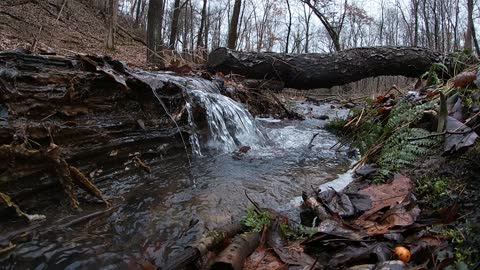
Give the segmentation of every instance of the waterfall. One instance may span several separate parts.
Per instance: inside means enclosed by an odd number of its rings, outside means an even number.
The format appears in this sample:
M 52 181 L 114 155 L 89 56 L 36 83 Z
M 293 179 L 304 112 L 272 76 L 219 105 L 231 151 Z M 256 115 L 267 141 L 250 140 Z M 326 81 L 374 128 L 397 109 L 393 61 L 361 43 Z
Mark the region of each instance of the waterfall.
M 166 82 L 170 82 L 182 88 L 187 95 L 186 105 L 186 109 L 188 113 L 188 123 L 193 131 L 189 139 L 193 154 L 200 157 L 205 150 L 212 150 L 227 153 L 235 151 L 241 146 L 248 146 L 252 147 L 263 146 L 266 140 L 265 136 L 261 131 L 252 115 L 243 107 L 243 105 L 220 93 L 220 87 L 215 83 L 204 79 L 192 77 L 183 77 L 169 73 L 151 73 L 143 72 L 134 74 L 136 78 L 141 80 L 149 85 L 162 106 L 167 110 L 156 91 L 162 88 Z M 208 128 L 208 132 L 202 132 L 200 126 L 205 126 L 205 123 L 199 123 L 195 108 L 200 108 L 204 111 L 206 124 Z M 170 115 L 168 111 L 165 112 Z

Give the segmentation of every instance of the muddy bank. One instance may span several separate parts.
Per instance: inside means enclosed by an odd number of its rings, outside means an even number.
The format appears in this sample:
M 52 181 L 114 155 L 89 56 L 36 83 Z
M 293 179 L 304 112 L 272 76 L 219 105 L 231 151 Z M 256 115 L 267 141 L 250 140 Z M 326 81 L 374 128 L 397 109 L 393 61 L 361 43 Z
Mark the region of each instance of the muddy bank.
M 85 173 L 89 173 L 104 165 L 113 164 L 121 164 L 132 159 L 133 153 L 143 159 L 145 155 L 167 155 L 173 151 L 185 150 L 179 135 L 188 136 L 189 128 L 186 114 L 184 114 L 185 94 L 181 88 L 164 81 L 157 90 L 133 76 L 122 63 L 108 58 L 87 56 L 65 57 L 50 56 L 46 57 L 13 52 L 0 53 L 0 118 L 0 143 L 4 146 L 0 154 L 5 162 L 0 163 L 0 190 L 9 194 L 21 206 L 29 208 L 33 206 L 28 202 L 32 195 L 39 191 L 58 186 L 54 171 L 49 160 L 41 157 L 30 157 L 21 151 L 11 151 L 12 149 L 45 152 L 52 141 L 61 147 L 61 156 L 70 164 L 76 166 Z M 178 123 L 178 129 L 160 105 L 153 91 L 156 91 Z M 36 208 L 41 206 L 30 201 Z M 9 151 L 5 146 L 11 146 Z

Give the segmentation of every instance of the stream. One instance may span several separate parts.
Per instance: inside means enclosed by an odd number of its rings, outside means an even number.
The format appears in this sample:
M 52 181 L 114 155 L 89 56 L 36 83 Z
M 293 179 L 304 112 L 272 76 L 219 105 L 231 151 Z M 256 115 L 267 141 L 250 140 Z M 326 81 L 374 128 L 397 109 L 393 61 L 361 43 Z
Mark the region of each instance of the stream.
M 188 156 L 180 151 L 174 155 L 158 156 L 146 160 L 153 171 L 149 174 L 139 171 L 130 163 L 101 167 L 94 174 L 95 180 L 105 196 L 113 202 L 113 209 L 105 210 L 100 206 L 85 206 L 81 213 L 63 213 L 58 211 L 58 205 L 45 210 L 47 220 L 39 224 L 24 241 L 18 241 L 14 252 L 8 257 L 0 257 L 0 269 L 143 269 L 146 261 L 158 266 L 164 265 L 169 258 L 182 252 L 185 247 L 205 232 L 241 218 L 250 204 L 246 197 L 245 192 L 263 207 L 272 208 L 285 214 L 292 220 L 299 222 L 299 197 L 303 190 L 309 190 L 336 179 L 344 183 L 350 179 L 349 168 L 352 162 L 347 148 L 331 149 L 338 141 L 337 137 L 323 129 L 324 121 L 313 116 L 327 115 L 331 118 L 348 114 L 346 110 L 331 108 L 329 104 L 318 106 L 296 102 L 297 110 L 307 115 L 306 121 L 279 120 L 268 118 L 254 118 L 238 103 L 222 95 L 215 89 L 198 80 L 190 84 L 186 81 L 175 82 L 186 86 L 191 101 L 187 105 L 191 124 L 196 125 L 191 109 L 196 103 L 206 111 L 208 131 L 195 133 L 189 139 L 194 153 Z M 83 222 L 70 222 L 81 216 L 99 212 L 104 211 Z M 250 150 L 244 154 L 235 155 L 231 153 L 241 146 L 250 146 Z M 11 228 L 20 229 L 26 225 L 17 222 Z M 145 82 L 151 74 L 142 74 L 142 78 Z

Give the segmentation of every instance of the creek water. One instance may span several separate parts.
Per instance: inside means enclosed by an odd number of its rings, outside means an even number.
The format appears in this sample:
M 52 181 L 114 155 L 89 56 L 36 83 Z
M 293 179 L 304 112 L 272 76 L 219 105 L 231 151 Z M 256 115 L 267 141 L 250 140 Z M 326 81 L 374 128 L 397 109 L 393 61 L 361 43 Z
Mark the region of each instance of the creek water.
M 14 251 L 6 258 L 1 258 L 0 269 L 141 269 L 146 261 L 161 266 L 199 236 L 209 230 L 240 219 L 250 205 L 245 192 L 262 206 L 278 210 L 294 220 L 299 221 L 298 197 L 302 192 L 345 176 L 352 161 L 349 157 L 347 149 L 331 149 L 338 141 L 336 137 L 322 128 L 324 121 L 311 117 L 317 115 L 344 116 L 347 111 L 332 109 L 327 105 L 296 104 L 298 109 L 308 116 L 305 121 L 292 121 L 263 118 L 254 119 L 240 104 L 223 96 L 206 81 L 196 80 L 191 82 L 179 81 L 187 88 L 191 103 L 188 107 L 197 104 L 205 109 L 209 129 L 208 134 L 194 135 L 190 138 L 195 152 L 189 160 L 184 152 L 166 157 L 158 156 L 148 161 L 153 171 L 149 174 L 142 173 L 126 165 L 115 168 L 104 168 L 97 178 L 99 187 L 114 204 L 113 208 L 83 222 L 68 223 L 80 216 L 103 210 L 99 207 L 86 208 L 81 214 L 57 215 L 52 210 L 47 220 L 34 230 L 28 241 L 19 241 Z M 250 146 L 250 150 L 240 157 L 233 157 L 232 153 L 240 146 Z M 188 117 L 194 126 L 193 117 Z

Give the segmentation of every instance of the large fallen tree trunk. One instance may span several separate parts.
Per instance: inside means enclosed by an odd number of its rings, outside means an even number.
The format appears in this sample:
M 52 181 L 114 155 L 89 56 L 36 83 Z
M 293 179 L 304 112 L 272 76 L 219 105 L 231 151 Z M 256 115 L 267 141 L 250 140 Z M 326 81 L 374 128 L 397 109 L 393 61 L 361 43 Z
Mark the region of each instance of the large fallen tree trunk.
M 262 53 L 244 52 L 233 51 L 226 48 L 220 48 L 215 50 L 209 55 L 208 66 L 213 69 L 225 73 L 234 73 L 243 75 L 249 78 L 260 79 L 275 79 L 283 81 L 287 87 L 302 89 L 325 88 L 357 81 L 364 78 L 386 75 L 401 75 L 409 77 L 416 77 L 427 71 L 433 63 L 443 63 L 450 67 L 451 58 L 442 54 L 425 48 L 411 47 L 371 47 L 367 48 L 354 48 L 331 54 L 287 54 L 267 52 Z

